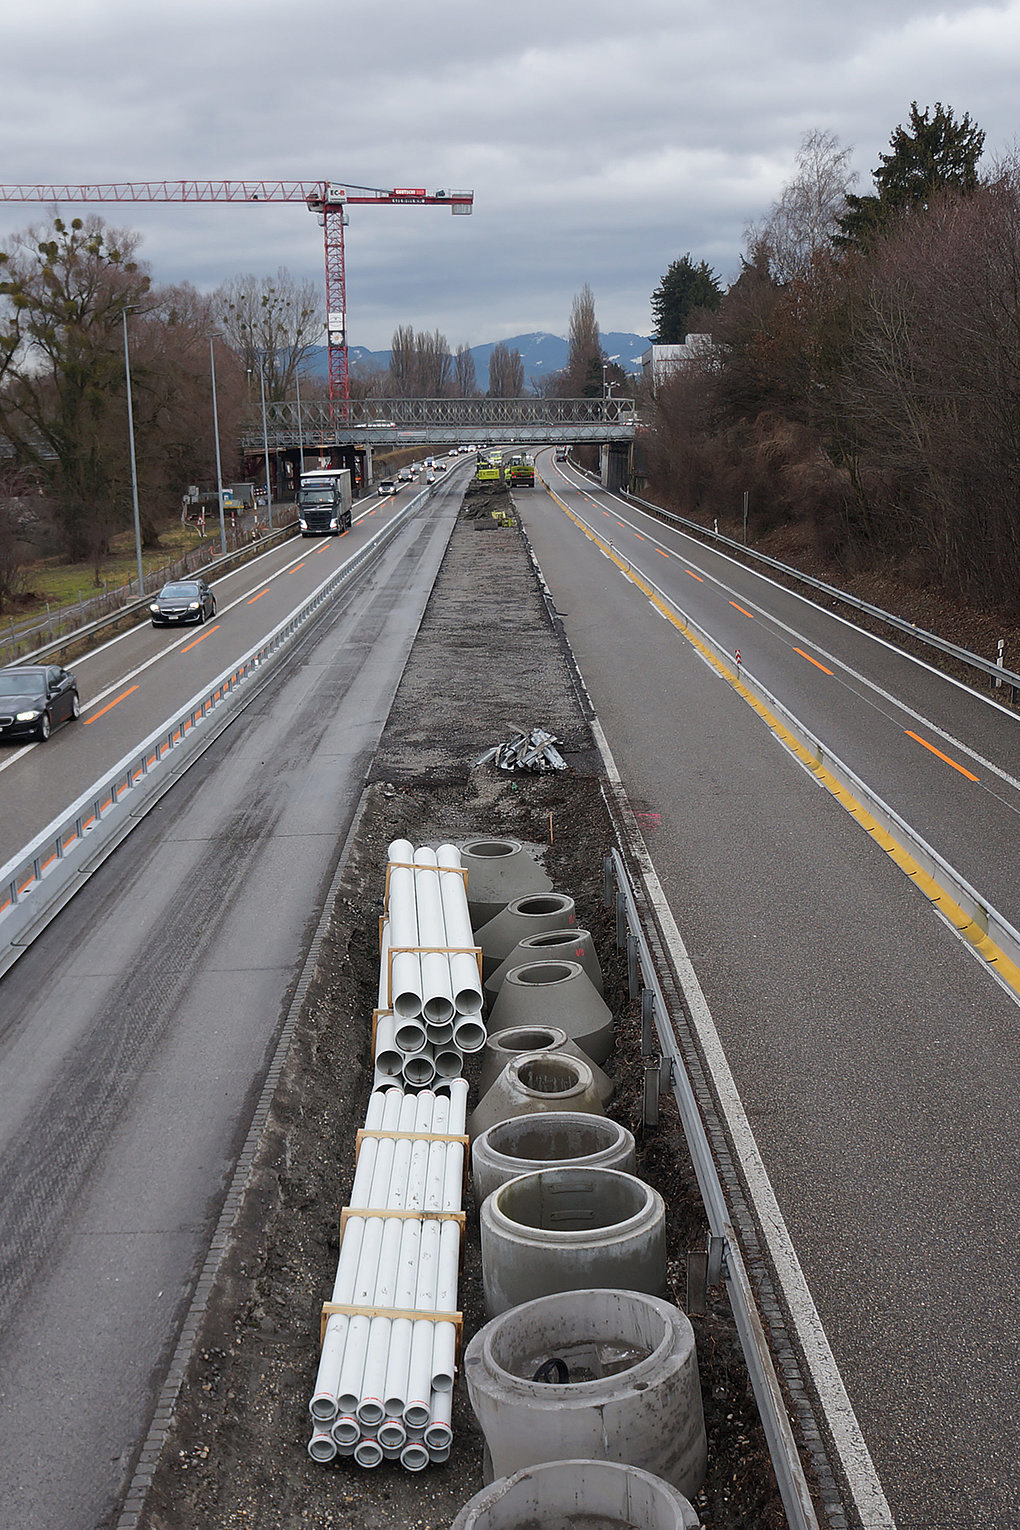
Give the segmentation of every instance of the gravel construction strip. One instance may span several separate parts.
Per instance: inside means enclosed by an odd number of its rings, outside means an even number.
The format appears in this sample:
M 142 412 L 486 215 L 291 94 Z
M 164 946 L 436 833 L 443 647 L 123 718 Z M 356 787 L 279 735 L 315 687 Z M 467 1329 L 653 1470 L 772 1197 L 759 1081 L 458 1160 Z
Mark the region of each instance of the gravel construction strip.
M 610 1112 L 638 1137 L 638 1172 L 667 1199 L 671 1299 L 684 1304 L 686 1250 L 704 1246 L 706 1227 L 694 1177 L 670 1096 L 663 1096 L 660 1126 L 646 1133 L 641 1124 L 640 1021 L 602 896 L 602 862 L 613 835 L 600 790 L 599 762 L 567 658 L 552 627 L 519 530 L 493 521 L 490 511 L 510 508 L 505 491 L 470 488 L 397 694 L 350 839 L 270 1074 L 261 1132 L 225 1235 L 199 1285 L 202 1307 L 185 1324 L 187 1348 L 171 1371 L 177 1399 L 165 1395 L 117 1530 L 274 1530 L 309 1525 L 347 1530 L 441 1530 L 482 1485 L 482 1441 L 460 1380 L 456 1386 L 451 1459 L 414 1477 L 389 1463 L 369 1473 L 343 1457 L 325 1469 L 307 1457 L 308 1401 L 315 1381 L 320 1306 L 337 1266 L 340 1209 L 349 1200 L 353 1136 L 363 1120 L 372 1077 L 369 1036 L 378 976 L 378 928 L 386 845 L 402 835 L 420 845 L 487 835 L 522 839 L 539 854 L 557 889 L 576 898 L 578 922 L 592 931 L 605 973 L 607 1000 L 618 1017 L 617 1046 L 607 1065 L 618 1090 Z M 709 1445 L 708 1478 L 696 1505 L 709 1530 L 779 1530 L 785 1521 L 725 1294 L 715 1289 L 706 1315 L 694 1318 Z M 496 740 L 537 725 L 555 734 L 568 770 L 545 775 L 513 775 L 470 763 Z M 477 1206 L 470 1195 L 461 1294 L 467 1340 L 483 1322 Z

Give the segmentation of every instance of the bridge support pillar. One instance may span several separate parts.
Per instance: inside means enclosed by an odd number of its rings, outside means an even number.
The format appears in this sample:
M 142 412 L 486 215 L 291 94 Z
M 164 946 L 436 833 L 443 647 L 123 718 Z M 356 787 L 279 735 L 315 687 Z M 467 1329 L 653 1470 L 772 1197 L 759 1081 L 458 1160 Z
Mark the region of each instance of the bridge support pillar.
M 615 441 L 602 444 L 600 451 L 600 480 L 603 487 L 612 491 L 629 487 L 632 464 L 632 441 Z

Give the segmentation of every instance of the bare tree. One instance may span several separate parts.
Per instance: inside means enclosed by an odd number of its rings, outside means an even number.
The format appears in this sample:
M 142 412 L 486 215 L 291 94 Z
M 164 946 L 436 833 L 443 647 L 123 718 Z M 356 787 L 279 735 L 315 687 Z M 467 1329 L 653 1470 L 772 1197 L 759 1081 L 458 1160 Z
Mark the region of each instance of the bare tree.
M 399 326 L 394 332 L 391 345 L 390 382 L 393 397 L 442 397 L 447 393 L 450 379 L 451 361 L 447 339 L 437 330 L 431 333 L 421 331 L 416 333 L 411 326 Z
M 859 177 L 850 167 L 853 146 L 843 147 L 835 133 L 814 129 L 805 134 L 796 158 L 795 174 L 763 219 L 745 231 L 748 251 L 767 254 L 772 277 L 781 283 L 806 276 L 817 253 L 828 249 L 846 206 L 847 193 Z
M 489 387 L 488 392 L 490 397 L 522 397 L 524 390 L 524 374 L 523 361 L 519 351 L 509 349 L 504 342 L 499 342 L 494 347 L 490 355 L 489 368 Z
M 256 374 L 260 368 L 264 371 L 267 398 L 279 401 L 293 394 L 295 374 L 304 366 L 314 345 L 321 342 L 323 331 L 321 300 L 315 282 L 298 280 L 282 266 L 274 278 L 243 275 L 221 286 L 215 294 L 216 313 L 224 334 L 246 369 Z
M 578 396 L 598 395 L 602 388 L 601 366 L 603 359 L 594 296 L 590 285 L 586 283 L 573 299 L 568 335 L 568 357 L 565 380 L 570 391 Z
M 409 325 L 401 325 L 394 330 L 391 342 L 390 367 L 390 391 L 392 397 L 409 397 L 416 396 L 416 384 L 417 380 L 415 338 L 413 327 Z
M 475 362 L 470 348 L 465 343 L 457 346 L 454 358 L 454 393 L 456 397 L 467 398 L 475 396 L 477 392 L 477 380 Z

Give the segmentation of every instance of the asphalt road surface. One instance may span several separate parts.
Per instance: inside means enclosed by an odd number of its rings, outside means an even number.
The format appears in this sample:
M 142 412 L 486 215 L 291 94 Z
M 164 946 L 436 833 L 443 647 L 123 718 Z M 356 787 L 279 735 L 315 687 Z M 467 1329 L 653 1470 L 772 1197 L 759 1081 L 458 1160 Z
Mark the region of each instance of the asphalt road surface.
M 286 665 L 95 875 L 0 984 L 0 1489 L 1 1521 L 24 1530 L 87 1530 L 108 1520 L 151 1408 L 312 932 L 456 513 L 460 494 L 451 483 L 400 532 L 379 564 L 297 642 Z M 57 791 L 69 767 L 50 745 L 19 755 L 19 768 L 53 762 L 47 790 Z M 348 540 L 306 545 L 313 588 Z M 302 596 L 299 570 L 267 585 L 294 605 Z M 236 606 L 247 626 L 254 610 L 267 628 L 280 618 L 267 599 L 252 607 Z M 149 723 L 124 705 L 116 724 L 143 737 Z M 155 646 L 175 666 L 185 657 L 159 632 Z M 109 746 L 114 758 L 125 743 L 110 727 Z M 59 737 L 73 748 L 82 736 L 69 727 Z
M 1020 1295 L 1015 1229 L 1020 1219 L 1015 1145 L 1020 1131 L 1017 1004 L 888 858 L 792 758 L 755 714 L 540 487 L 515 496 L 706 996 L 813 1297 L 900 1530 L 1015 1530 L 1020 1514 L 1015 1468 L 1020 1360 L 1016 1318 Z M 682 592 L 686 608 L 753 671 L 951 860 L 1010 912 L 1017 902 L 1015 784 L 1006 780 L 1015 758 L 1016 722 L 796 600 L 587 486 L 571 490 L 544 455 L 540 464 L 567 505 L 604 533 L 611 517 L 614 544 Z M 965 765 L 977 783 L 904 735 L 907 726 Z M 824 663 L 831 676 L 802 660 L 795 648 Z

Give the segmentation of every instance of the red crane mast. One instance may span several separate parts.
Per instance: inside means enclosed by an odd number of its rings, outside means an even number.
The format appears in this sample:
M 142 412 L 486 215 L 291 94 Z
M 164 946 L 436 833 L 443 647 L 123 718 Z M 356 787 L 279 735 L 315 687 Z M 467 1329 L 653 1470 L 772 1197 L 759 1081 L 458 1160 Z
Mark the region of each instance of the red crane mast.
M 329 384 L 331 400 L 349 400 L 344 241 L 345 206 L 352 205 L 448 205 L 453 214 L 470 215 L 473 208 L 473 191 L 428 189 L 419 187 L 375 188 L 346 185 L 331 181 L 270 180 L 266 181 L 184 180 L 94 184 L 0 184 L 0 202 L 79 203 L 138 202 L 302 202 L 319 217 L 324 237 Z

